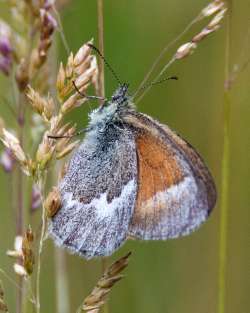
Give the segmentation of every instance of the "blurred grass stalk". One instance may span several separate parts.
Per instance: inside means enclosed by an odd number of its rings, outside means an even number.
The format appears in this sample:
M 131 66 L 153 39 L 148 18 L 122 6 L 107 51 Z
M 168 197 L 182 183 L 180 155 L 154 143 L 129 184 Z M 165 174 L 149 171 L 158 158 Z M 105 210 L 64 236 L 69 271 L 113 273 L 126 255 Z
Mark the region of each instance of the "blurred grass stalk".
M 59 248 L 55 247 L 54 246 L 55 256 L 55 264 L 56 286 L 56 292 L 57 312 L 60 313 L 66 313 L 70 312 L 69 292 L 69 288 L 67 271 L 66 258 L 65 251 Z
M 227 83 L 230 81 L 230 60 L 231 38 L 231 29 L 232 25 L 231 21 L 232 17 L 232 0 L 227 0 L 228 12 L 227 16 L 226 31 L 225 56 L 225 76 L 224 91 L 223 114 L 223 148 L 222 157 L 221 180 L 221 202 L 220 221 L 219 244 L 219 264 L 218 287 L 218 304 L 217 313 L 225 313 L 226 280 L 226 272 L 227 250 L 227 242 L 228 220 L 229 187 L 230 171 L 230 113 L 231 109 L 230 94 L 230 88 Z

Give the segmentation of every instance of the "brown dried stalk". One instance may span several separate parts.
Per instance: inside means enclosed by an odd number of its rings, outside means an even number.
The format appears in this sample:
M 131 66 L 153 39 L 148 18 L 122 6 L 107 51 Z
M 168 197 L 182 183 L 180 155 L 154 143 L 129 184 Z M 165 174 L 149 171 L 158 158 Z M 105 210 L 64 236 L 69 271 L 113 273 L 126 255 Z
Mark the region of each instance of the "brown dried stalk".
M 96 285 L 92 291 L 89 296 L 86 297 L 82 305 L 77 311 L 77 313 L 98 313 L 103 305 L 105 304 L 108 298 L 109 293 L 110 293 L 113 286 L 125 276 L 120 273 L 128 266 L 129 258 L 132 252 L 129 252 L 123 257 L 119 259 L 106 269 L 103 275 Z

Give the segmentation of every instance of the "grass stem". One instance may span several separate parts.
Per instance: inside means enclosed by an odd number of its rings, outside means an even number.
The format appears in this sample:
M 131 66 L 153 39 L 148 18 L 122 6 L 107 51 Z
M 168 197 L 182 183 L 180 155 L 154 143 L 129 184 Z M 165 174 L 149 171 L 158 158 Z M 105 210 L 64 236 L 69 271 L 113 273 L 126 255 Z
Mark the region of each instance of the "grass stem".
M 154 62 L 137 89 L 137 90 L 134 95 L 135 98 L 137 95 L 146 83 L 156 68 L 159 63 L 163 58 L 171 47 L 173 47 L 175 43 L 177 43 L 179 39 L 180 39 L 190 30 L 192 26 L 198 22 L 200 17 L 200 14 L 194 18 L 185 28 L 182 32 L 177 35 L 174 39 L 165 46 L 159 55 L 155 60 Z M 164 70 L 162 71 L 160 75 L 156 75 L 158 76 L 152 80 L 155 81 L 156 81 L 159 76 L 162 75 L 162 72 L 166 72 L 165 71 L 169 65 L 170 66 L 173 63 L 169 64 L 169 61 L 167 66 L 164 66 Z M 144 98 L 145 92 L 140 96 L 140 99 Z M 139 101 L 140 100 L 136 101 L 139 102 Z
M 225 83 L 224 89 L 224 93 L 223 114 L 224 118 L 223 125 L 223 150 L 222 157 L 221 180 L 221 208 L 220 217 L 219 250 L 219 265 L 218 288 L 218 304 L 217 313 L 225 313 L 226 280 L 227 247 L 228 216 L 229 192 L 230 166 L 230 133 L 229 135 L 230 127 L 230 115 L 231 107 L 229 91 Z M 225 62 L 225 82 L 229 81 L 230 73 L 230 59 L 231 31 L 232 1 L 228 0 L 228 10 L 226 32 Z

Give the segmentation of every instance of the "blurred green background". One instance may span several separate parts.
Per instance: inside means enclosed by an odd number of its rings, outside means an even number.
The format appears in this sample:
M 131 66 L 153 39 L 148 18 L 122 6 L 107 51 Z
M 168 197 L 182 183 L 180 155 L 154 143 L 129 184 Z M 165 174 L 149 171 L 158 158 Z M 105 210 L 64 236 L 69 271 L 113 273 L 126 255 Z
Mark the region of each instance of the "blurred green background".
M 138 105 L 138 110 L 151 115 L 179 132 L 201 153 L 214 176 L 218 191 L 218 202 L 211 217 L 203 227 L 188 237 L 164 242 L 128 242 L 110 258 L 109 262 L 130 250 L 132 255 L 125 279 L 114 288 L 109 301 L 110 312 L 151 313 L 211 313 L 216 312 L 218 297 L 218 270 L 221 168 L 223 133 L 223 96 L 225 57 L 225 26 L 220 30 L 203 41 L 193 55 L 173 65 L 168 71 L 168 75 L 177 75 L 180 80 L 167 82 L 154 87 Z M 141 81 L 152 63 L 165 45 L 179 34 L 184 28 L 208 2 L 204 0 L 157 0 L 153 1 L 141 0 L 118 1 L 114 0 L 104 0 L 105 56 L 115 69 L 121 79 L 129 83 L 132 91 Z M 250 176 L 250 69 L 240 74 L 230 93 L 231 104 L 230 127 L 230 169 L 227 264 L 226 269 L 226 313 L 245 313 L 250 312 Z M 62 17 L 65 33 L 71 50 L 75 52 L 81 44 L 94 37 L 97 44 L 97 13 L 96 0 L 73 0 L 63 10 Z M 102 265 L 100 260 L 86 261 L 78 257 L 66 254 L 70 294 L 70 312 L 74 312 L 101 275 Z M 9 177 L 1 169 L 0 174 L 0 192 L 1 196 L 0 219 L 0 266 L 14 278 L 11 261 L 5 255 L 6 250 L 12 247 L 15 230 L 8 189 L 10 182 Z M 232 64 L 245 62 L 250 56 L 249 51 L 250 45 L 243 49 L 249 27 L 250 0 L 238 0 L 233 2 L 231 58 Z M 42 258 L 42 312 L 56 312 L 55 272 L 54 245 L 48 240 Z M 168 61 L 178 46 L 192 38 L 207 21 L 195 26 L 165 57 L 157 71 Z M 89 105 L 75 111 L 71 118 L 82 128 L 86 124 Z M 10 312 L 14 312 L 15 287 L 3 277 Z M 106 95 L 111 95 L 117 84 L 106 70 Z M 66 53 L 58 35 L 58 62 L 66 59 Z M 8 81 L 0 77 L 0 94 L 8 93 Z M 3 103 L 0 112 L 4 115 L 6 109 Z M 0 3 L 0 13 L 4 8 L 4 4 Z

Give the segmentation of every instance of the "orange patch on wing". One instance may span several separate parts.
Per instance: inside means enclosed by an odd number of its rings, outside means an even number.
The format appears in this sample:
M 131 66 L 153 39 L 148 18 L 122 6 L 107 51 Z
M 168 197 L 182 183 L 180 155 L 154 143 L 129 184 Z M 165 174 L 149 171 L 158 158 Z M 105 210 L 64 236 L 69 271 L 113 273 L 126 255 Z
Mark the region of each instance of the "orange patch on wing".
M 137 153 L 138 157 L 138 188 L 137 197 L 136 208 L 141 208 L 142 204 L 146 201 L 150 199 L 158 192 L 163 191 L 170 187 L 179 183 L 184 177 L 181 168 L 177 162 L 176 157 L 173 151 L 166 145 L 156 138 L 150 135 L 139 135 L 136 140 Z

